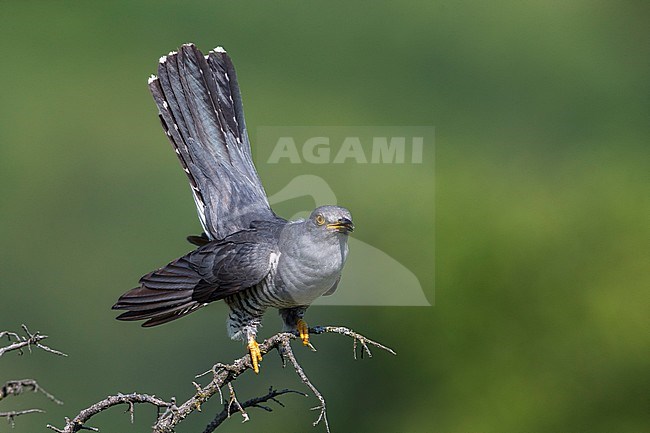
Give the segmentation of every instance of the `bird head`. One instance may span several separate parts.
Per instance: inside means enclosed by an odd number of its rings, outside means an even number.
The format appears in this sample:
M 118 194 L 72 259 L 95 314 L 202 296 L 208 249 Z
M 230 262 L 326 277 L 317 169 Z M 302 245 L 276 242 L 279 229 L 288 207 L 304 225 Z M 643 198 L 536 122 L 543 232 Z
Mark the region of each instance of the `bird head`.
M 354 230 L 351 213 L 346 208 L 330 205 L 317 207 L 311 214 L 308 219 L 308 223 L 315 229 L 333 233 L 341 233 L 346 235 Z

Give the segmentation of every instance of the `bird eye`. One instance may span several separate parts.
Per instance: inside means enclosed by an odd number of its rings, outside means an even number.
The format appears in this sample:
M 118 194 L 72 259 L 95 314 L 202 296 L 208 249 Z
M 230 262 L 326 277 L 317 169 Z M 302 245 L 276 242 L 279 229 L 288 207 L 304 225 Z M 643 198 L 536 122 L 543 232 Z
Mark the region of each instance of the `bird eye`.
M 319 214 L 319 215 L 316 216 L 315 220 L 316 222 L 319 226 L 324 224 L 325 223 L 325 219 L 324 216 Z

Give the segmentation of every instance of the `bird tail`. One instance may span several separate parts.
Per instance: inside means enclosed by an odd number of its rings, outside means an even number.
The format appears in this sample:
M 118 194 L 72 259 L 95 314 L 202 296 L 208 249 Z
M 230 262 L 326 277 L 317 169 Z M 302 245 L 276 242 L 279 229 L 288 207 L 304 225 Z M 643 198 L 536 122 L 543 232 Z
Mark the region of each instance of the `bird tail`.
M 232 233 L 249 227 L 251 221 L 259 219 L 268 220 L 274 218 L 259 177 L 253 165 L 237 78 L 230 58 L 222 48 L 218 47 L 205 56 L 192 44 L 185 44 L 176 52 L 172 52 L 160 59 L 157 76 L 149 78 L 149 88 L 158 107 L 161 123 L 189 179 L 200 220 L 204 230 L 210 239 L 222 239 Z
M 182 257 L 165 266 L 144 276 L 140 280 L 140 286 L 133 289 L 122 295 L 111 309 L 118 310 L 128 310 L 118 316 L 117 319 L 126 321 L 147 320 L 142 326 L 149 327 L 165 323 L 183 317 L 207 304 L 193 298 L 195 289 L 204 283 L 200 276 L 194 271 L 186 257 Z

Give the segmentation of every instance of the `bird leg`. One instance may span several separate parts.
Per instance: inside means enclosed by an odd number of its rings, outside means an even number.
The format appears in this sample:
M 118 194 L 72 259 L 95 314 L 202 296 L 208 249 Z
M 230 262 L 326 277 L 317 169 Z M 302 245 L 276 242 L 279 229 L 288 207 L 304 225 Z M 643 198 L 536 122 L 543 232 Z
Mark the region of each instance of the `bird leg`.
M 248 343 L 248 348 L 251 359 L 251 363 L 254 371 L 257 375 L 259 372 L 259 364 L 262 360 L 262 355 L 258 344 L 255 339 L 255 336 L 250 336 Z
M 302 318 L 297 321 L 297 329 L 299 333 L 299 336 L 305 346 L 309 345 L 309 328 L 306 322 L 305 322 Z

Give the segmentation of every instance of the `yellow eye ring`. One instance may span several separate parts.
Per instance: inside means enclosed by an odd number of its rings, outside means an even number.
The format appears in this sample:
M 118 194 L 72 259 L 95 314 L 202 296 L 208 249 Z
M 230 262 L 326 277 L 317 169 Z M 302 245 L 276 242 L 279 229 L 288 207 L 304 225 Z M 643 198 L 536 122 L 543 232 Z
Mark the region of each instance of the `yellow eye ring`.
M 320 214 L 316 216 L 315 221 L 319 226 L 323 225 L 325 223 L 325 219 L 322 214 L 321 216 Z

